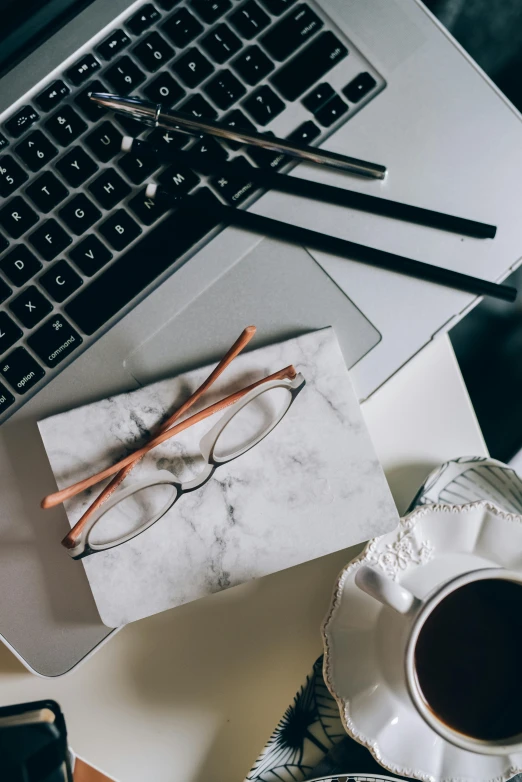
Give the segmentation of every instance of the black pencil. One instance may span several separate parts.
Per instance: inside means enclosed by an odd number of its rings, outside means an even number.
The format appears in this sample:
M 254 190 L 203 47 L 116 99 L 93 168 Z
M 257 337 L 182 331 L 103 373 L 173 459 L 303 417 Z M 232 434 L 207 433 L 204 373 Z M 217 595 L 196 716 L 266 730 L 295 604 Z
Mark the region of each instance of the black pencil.
M 361 262 L 370 265 L 460 290 L 479 296 L 485 295 L 511 302 L 515 301 L 518 292 L 515 288 L 495 283 L 363 245 L 239 209 L 223 205 L 211 192 L 208 188 L 201 188 L 196 194 L 180 199 L 179 195 L 166 188 L 161 188 L 156 185 L 148 185 L 146 189 L 147 197 L 154 198 L 166 206 L 206 212 L 214 216 L 219 222 L 243 228 L 257 233 Z
M 496 226 L 412 205 L 316 182 L 271 171 L 249 167 L 245 169 L 240 167 L 235 168 L 234 163 L 214 161 L 210 159 L 203 159 L 199 154 L 195 154 L 190 151 L 166 150 L 159 152 L 150 143 L 126 137 L 121 145 L 126 152 L 132 148 L 135 154 L 143 154 L 149 156 L 155 153 L 165 162 L 182 163 L 192 169 L 208 175 L 223 176 L 243 182 L 251 181 L 260 188 L 277 190 L 291 194 L 425 226 L 482 239 L 495 237 Z

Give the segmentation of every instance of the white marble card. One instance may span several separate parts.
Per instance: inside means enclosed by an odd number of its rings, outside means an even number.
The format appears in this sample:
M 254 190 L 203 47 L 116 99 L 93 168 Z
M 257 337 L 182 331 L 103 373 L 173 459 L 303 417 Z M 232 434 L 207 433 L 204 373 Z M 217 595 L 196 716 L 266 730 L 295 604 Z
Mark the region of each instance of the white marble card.
M 182 497 L 160 521 L 130 542 L 86 558 L 83 563 L 103 622 L 114 628 L 220 590 L 313 559 L 391 530 L 398 522 L 398 515 L 381 467 L 377 460 L 333 329 L 329 328 L 238 356 L 197 409 L 291 363 L 306 378 L 306 385 L 281 423 L 254 449 L 227 465 L 218 468 L 211 480 L 199 490 Z M 209 374 L 209 366 L 159 383 L 73 410 L 39 422 L 40 431 L 59 489 L 113 463 L 148 438 L 156 425 L 175 409 Z M 158 469 L 168 469 L 184 481 L 197 475 L 202 465 L 198 442 L 222 414 L 216 414 L 150 452 L 126 481 L 138 480 Z M 65 504 L 71 527 L 102 488 L 101 484 Z

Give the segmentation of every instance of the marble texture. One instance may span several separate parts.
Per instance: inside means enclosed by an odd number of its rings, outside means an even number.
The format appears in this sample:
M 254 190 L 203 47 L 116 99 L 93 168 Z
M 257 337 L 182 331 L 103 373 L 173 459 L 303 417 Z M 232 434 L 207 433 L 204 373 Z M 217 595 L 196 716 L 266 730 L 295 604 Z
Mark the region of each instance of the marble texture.
M 243 582 L 319 557 L 391 530 L 399 523 L 397 511 L 362 417 L 334 331 L 330 328 L 239 355 L 195 410 L 291 363 L 305 376 L 306 385 L 281 423 L 256 448 L 216 471 L 212 479 L 198 491 L 183 496 L 162 519 L 138 537 L 112 550 L 95 554 L 78 563 L 78 568 L 84 566 L 103 622 L 110 627 L 116 627 Z M 210 372 L 206 367 L 45 419 L 38 425 L 59 489 L 119 460 L 149 438 L 153 429 L 195 389 Z M 153 450 L 125 481 L 139 480 L 158 469 L 169 469 L 182 481 L 198 475 L 203 463 L 199 450 L 200 439 L 223 414 L 216 414 Z M 72 526 L 102 488 L 102 484 L 65 503 L 69 520 Z

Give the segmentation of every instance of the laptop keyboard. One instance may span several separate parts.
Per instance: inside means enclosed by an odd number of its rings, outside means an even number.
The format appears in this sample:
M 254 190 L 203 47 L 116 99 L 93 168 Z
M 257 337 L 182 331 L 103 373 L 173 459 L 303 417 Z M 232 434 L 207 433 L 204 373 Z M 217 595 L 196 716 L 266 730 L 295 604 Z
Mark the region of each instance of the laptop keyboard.
M 9 416 L 184 261 L 221 230 L 211 217 L 180 208 L 169 213 L 145 197 L 145 185 L 152 180 L 167 184 L 184 196 L 204 192 L 229 205 L 247 207 L 262 194 L 249 183 L 248 172 L 254 166 L 286 171 L 296 164 L 278 153 L 146 127 L 128 118 L 121 119 L 94 105 L 87 97 L 92 90 L 137 95 L 203 118 L 217 119 L 235 128 L 262 131 L 308 143 L 318 144 L 367 104 L 386 84 L 376 70 L 313 3 L 294 0 L 161 0 L 143 5 L 115 21 L 114 28 L 103 31 L 59 72 L 53 72 L 44 86 L 38 85 L 2 123 L 0 139 L 0 423 Z M 187 149 L 234 171 L 234 177 L 204 177 L 180 164 L 161 164 L 161 149 Z M 127 134 L 151 141 L 160 152 L 158 160 L 121 152 L 121 140 Z

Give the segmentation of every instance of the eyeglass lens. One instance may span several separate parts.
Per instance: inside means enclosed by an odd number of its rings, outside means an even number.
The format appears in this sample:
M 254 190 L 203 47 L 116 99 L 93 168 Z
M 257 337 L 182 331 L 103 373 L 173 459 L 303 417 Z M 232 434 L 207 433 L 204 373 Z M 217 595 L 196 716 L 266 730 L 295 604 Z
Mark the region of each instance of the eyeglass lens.
M 257 396 L 235 414 L 221 432 L 214 446 L 213 455 L 218 461 L 224 461 L 245 452 L 254 444 L 274 427 L 287 410 L 292 400 L 290 389 L 283 387 L 276 387 L 265 391 Z
M 127 536 L 137 534 L 148 522 L 170 506 L 175 499 L 177 490 L 173 485 L 161 483 L 149 486 L 138 491 L 124 499 L 104 513 L 94 526 L 89 536 L 89 544 L 94 547 L 106 546 L 117 542 Z

